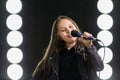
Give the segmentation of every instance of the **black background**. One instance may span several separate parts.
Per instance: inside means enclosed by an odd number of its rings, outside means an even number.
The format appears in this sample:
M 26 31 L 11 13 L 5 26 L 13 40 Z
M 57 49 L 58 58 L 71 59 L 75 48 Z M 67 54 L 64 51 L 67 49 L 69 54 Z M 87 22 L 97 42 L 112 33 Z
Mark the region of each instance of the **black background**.
M 18 13 L 22 18 L 23 19 L 23 23 L 22 28 L 18 31 L 21 31 L 24 39 L 22 44 L 18 47 L 23 50 L 23 55 L 24 55 L 23 59 L 19 64 L 23 67 L 24 73 L 21 79 L 19 80 L 30 80 L 31 75 L 39 60 L 41 59 L 42 55 L 42 50 L 46 47 L 48 43 L 50 38 L 51 28 L 54 20 L 60 15 L 65 15 L 71 17 L 79 26 L 82 30 L 83 31 L 87 31 L 91 33 L 96 37 L 97 33 L 101 30 L 97 27 L 96 21 L 98 17 L 101 13 L 97 10 L 97 0 L 21 0 L 23 5 L 22 10 L 20 13 Z M 108 80 L 120 80 L 120 63 L 119 65 L 120 57 L 120 41 L 119 43 L 120 37 L 119 33 L 120 31 L 119 21 L 120 19 L 120 5 L 119 7 L 120 1 L 118 0 L 112 0 L 114 5 L 114 9 L 113 10 L 110 14 L 113 18 L 114 22 L 113 27 L 109 30 L 112 34 L 113 32 L 114 39 L 113 43 L 108 47 L 111 48 L 113 52 L 113 58 L 111 62 L 109 64 L 112 66 L 113 70 L 113 74 L 111 78 Z M 6 7 L 5 5 L 7 0 L 0 0 L 0 80 L 9 80 L 9 79 L 7 75 L 7 68 L 10 64 L 7 59 L 6 56 L 7 50 L 12 47 L 10 47 L 7 43 L 6 40 L 6 36 L 7 34 L 10 30 L 7 28 L 6 23 L 6 18 L 11 14 L 6 11 Z

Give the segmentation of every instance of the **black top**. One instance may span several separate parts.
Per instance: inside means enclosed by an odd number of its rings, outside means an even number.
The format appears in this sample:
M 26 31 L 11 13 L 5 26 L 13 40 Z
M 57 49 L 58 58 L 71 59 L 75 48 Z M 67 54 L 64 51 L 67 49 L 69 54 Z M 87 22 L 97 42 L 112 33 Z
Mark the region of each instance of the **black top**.
M 59 73 L 59 79 L 62 80 L 81 80 L 81 75 L 80 75 L 77 63 L 77 58 L 76 60 L 77 53 L 75 53 L 75 48 L 74 47 L 69 50 L 65 48 L 66 49 L 63 49 L 59 56 L 59 70 L 58 75 Z
M 32 75 L 32 80 L 98 80 L 99 78 L 97 76 L 96 71 L 100 71 L 103 70 L 104 67 L 103 62 L 100 57 L 97 53 L 97 50 L 95 46 L 91 46 L 93 47 L 82 49 L 84 50 L 80 50 L 76 47 L 77 50 L 74 49 L 76 48 L 73 48 L 69 50 L 68 51 L 65 47 L 64 49 L 60 50 L 59 55 L 51 55 L 49 60 L 47 60 L 40 65 L 37 73 L 33 76 Z M 86 53 L 86 58 L 85 56 Z

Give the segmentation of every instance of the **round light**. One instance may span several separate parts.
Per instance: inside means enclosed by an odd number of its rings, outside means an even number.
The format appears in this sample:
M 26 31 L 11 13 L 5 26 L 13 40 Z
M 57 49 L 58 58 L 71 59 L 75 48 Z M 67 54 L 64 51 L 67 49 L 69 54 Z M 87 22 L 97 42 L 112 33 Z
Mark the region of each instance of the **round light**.
M 110 65 L 106 64 L 104 64 L 104 68 L 103 71 L 100 71 L 100 76 L 99 76 L 99 72 L 97 72 L 97 75 L 101 78 L 100 79 L 106 80 L 110 78 L 112 76 L 113 72 L 113 71 Z
M 21 45 L 21 44 L 23 41 L 23 37 L 21 33 L 22 32 L 16 31 L 12 31 L 8 33 L 7 37 L 7 41 L 10 46 L 16 47 L 20 45 Z
M 12 64 L 8 67 L 7 72 L 7 73 L 10 79 L 15 80 L 17 80 L 21 78 L 23 74 L 23 70 L 21 66 L 17 64 Z
M 20 12 L 22 8 L 22 4 L 21 0 L 7 0 L 6 4 L 6 8 L 9 13 L 19 13 Z
M 6 23 L 8 28 L 11 30 L 17 30 L 21 28 L 22 24 L 22 18 L 18 15 L 10 15 L 7 19 Z
M 97 24 L 100 29 L 106 30 L 110 29 L 113 25 L 113 20 L 111 16 L 106 14 L 103 14 L 99 16 L 97 20 Z
M 99 0 L 97 4 L 97 6 L 98 10 L 102 13 L 110 13 L 113 9 L 113 4 L 112 0 Z
M 104 52 L 104 48 L 103 47 L 98 50 L 98 54 L 100 55 L 103 60 L 104 57 L 104 63 L 108 63 L 112 60 L 113 56 L 112 50 L 110 48 L 106 47 L 105 48 L 105 54 Z
M 97 39 L 101 40 L 104 44 L 105 46 L 109 46 L 113 41 L 113 37 L 111 33 L 112 32 L 106 31 L 100 31 L 97 35 Z M 102 46 L 103 46 L 99 41 L 98 43 Z
M 22 51 L 18 48 L 12 48 L 8 50 L 7 54 L 7 58 L 9 62 L 13 63 L 17 63 L 21 62 L 22 58 L 23 60 L 23 55 Z

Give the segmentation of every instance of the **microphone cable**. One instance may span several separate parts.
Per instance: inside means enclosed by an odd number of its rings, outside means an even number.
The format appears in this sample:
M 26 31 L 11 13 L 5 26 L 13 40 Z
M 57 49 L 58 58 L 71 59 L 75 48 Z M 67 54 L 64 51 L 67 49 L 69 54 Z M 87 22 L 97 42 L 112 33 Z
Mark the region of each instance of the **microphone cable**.
M 100 42 L 101 42 L 103 46 L 104 51 L 103 52 L 103 59 L 102 57 L 103 65 L 104 65 L 105 53 L 105 44 L 100 40 L 97 41 Z M 99 80 L 100 78 L 101 72 L 99 71 L 98 70 L 99 74 L 98 73 Z

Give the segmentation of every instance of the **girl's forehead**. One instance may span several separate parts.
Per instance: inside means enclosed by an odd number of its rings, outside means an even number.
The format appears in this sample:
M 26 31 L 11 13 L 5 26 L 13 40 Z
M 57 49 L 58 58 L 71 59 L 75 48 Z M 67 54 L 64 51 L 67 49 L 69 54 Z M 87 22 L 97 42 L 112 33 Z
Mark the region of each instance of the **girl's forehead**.
M 63 26 L 73 24 L 70 20 L 66 19 L 62 19 L 58 22 L 58 26 Z
M 71 23 L 71 20 L 67 19 L 62 19 L 58 22 L 61 23 Z

